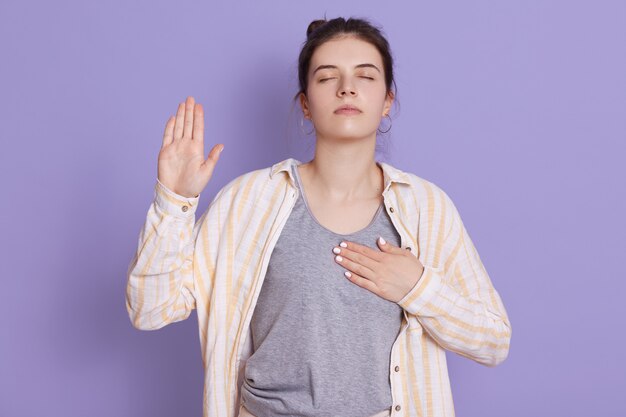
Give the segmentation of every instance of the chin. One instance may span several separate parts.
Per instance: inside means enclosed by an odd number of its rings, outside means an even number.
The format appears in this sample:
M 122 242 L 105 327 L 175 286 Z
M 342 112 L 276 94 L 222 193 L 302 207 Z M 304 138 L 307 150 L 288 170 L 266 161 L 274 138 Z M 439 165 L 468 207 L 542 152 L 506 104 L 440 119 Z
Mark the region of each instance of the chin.
M 350 122 L 351 123 L 339 124 L 335 124 L 329 128 L 320 130 L 318 132 L 320 136 L 332 138 L 351 139 L 357 139 L 361 138 L 366 137 L 372 133 L 372 131 L 368 129 L 364 128 L 363 124 L 356 123 Z
M 327 137 L 331 137 L 340 140 L 361 140 L 367 137 L 371 134 L 367 132 L 361 132 L 347 131 L 337 132 L 335 131 L 328 135 L 327 136 Z
M 350 138 L 358 139 L 370 136 L 374 133 L 376 128 L 372 129 L 364 128 L 366 127 L 362 125 L 357 127 L 353 126 L 349 127 L 336 129 L 333 131 L 331 136 Z

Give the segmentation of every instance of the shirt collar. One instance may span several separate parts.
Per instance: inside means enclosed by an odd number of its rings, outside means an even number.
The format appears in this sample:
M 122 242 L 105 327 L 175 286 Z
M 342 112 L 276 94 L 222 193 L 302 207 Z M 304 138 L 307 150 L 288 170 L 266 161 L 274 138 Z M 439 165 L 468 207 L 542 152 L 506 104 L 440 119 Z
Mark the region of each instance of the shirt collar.
M 391 182 L 410 184 L 409 174 L 387 163 L 381 161 L 377 161 L 383 170 L 385 189 L 389 186 Z M 300 165 L 302 162 L 294 158 L 288 158 L 272 165 L 270 172 L 270 179 L 277 173 L 281 171 L 287 171 L 289 176 L 295 185 L 295 179 L 293 176 L 291 169 L 292 165 Z

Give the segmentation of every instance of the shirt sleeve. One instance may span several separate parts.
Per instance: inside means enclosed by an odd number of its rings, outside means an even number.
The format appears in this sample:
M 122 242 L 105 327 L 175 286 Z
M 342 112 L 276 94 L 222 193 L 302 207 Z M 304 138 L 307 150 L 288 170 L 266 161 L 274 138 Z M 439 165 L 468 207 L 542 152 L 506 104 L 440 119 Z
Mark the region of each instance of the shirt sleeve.
M 139 235 L 137 250 L 127 270 L 126 306 L 132 325 L 140 330 L 153 330 L 158 329 L 170 323 L 186 319 L 195 307 L 195 296 L 192 260 L 195 240 L 201 223 L 195 224 L 195 218 L 199 197 L 188 198 L 177 194 L 166 187 L 157 179 L 153 201 L 148 210 L 146 219 Z
M 444 192 L 444 200 L 447 205 L 446 210 L 452 216 L 450 220 L 451 227 L 444 239 L 440 267 L 425 266 L 421 277 L 416 285 L 397 303 L 410 314 L 415 316 L 423 327 L 442 347 L 487 366 L 496 366 L 505 360 L 508 355 L 511 335 L 511 324 L 499 294 L 495 289 L 485 268 L 453 202 Z

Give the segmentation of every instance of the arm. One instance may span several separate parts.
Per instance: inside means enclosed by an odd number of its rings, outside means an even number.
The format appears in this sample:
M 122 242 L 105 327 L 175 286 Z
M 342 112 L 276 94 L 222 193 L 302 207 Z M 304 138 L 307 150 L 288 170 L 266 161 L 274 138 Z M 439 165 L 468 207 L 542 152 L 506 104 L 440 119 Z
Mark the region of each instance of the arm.
M 201 222 L 194 224 L 199 195 L 193 198 L 186 198 L 168 189 L 158 179 L 155 188 L 155 197 L 148 211 L 146 220 L 140 233 L 137 250 L 127 270 L 126 307 L 133 326 L 142 330 L 153 330 L 158 329 L 170 323 L 186 319 L 195 307 L 195 296 L 192 260 L 195 240 Z
M 405 297 L 397 303 L 409 313 L 415 315 L 427 333 L 443 347 L 460 355 L 487 366 L 496 366 L 505 360 L 508 355 L 511 335 L 511 324 L 499 295 L 493 286 L 455 206 L 449 197 L 444 193 L 445 208 L 451 217 L 450 221 L 451 227 L 445 236 L 442 248 L 440 268 L 425 266 L 421 278 Z

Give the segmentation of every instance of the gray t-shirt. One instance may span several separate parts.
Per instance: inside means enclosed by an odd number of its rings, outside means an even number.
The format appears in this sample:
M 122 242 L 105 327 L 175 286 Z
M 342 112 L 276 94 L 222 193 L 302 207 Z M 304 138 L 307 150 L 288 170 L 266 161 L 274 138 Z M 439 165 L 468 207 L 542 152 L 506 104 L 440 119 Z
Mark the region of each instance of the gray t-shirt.
M 382 203 L 369 225 L 357 232 L 347 235 L 334 233 L 318 223 L 308 206 L 296 165 L 292 169 L 300 190 L 300 194 L 271 255 L 267 271 L 250 324 L 254 351 L 247 361 L 241 395 L 246 408 L 257 417 L 287 416 L 350 417 L 366 417 L 391 408 L 392 402 L 390 379 L 391 348 L 400 330 L 402 315 L 402 307 L 348 280 L 343 274 L 346 269 L 335 261 L 332 249 L 345 239 L 379 250 L 375 240 L 381 235 L 394 246 L 400 246 L 400 239 Z

